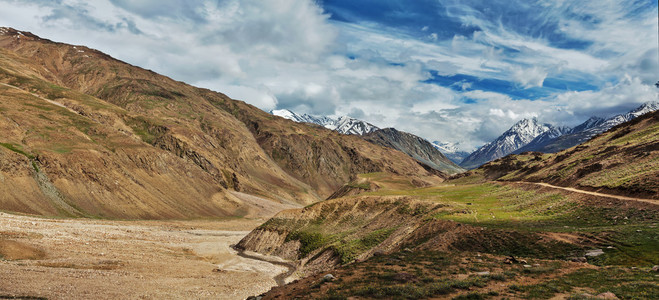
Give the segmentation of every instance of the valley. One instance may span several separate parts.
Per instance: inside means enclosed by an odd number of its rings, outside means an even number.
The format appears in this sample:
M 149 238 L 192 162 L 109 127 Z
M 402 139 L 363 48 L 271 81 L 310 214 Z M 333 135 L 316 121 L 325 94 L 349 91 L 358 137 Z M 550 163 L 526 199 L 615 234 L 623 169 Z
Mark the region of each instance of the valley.
M 290 299 L 521 299 L 630 299 L 659 298 L 659 114 L 656 103 L 648 103 L 637 110 L 605 120 L 589 120 L 567 143 L 559 140 L 576 130 L 539 123 L 536 119 L 521 120 L 499 138 L 466 157 L 468 172 L 439 151 L 447 148 L 462 157 L 457 148 L 391 128 L 380 129 L 371 124 L 346 116 L 335 118 L 298 115 L 285 109 L 270 113 L 221 93 L 196 87 L 123 62 L 94 49 L 54 42 L 30 33 L 2 27 L 0 35 L 0 298 L 49 299 L 123 298 L 134 299 Z M 515 150 L 551 145 L 557 151 L 515 153 Z
M 264 220 L 258 219 L 229 218 L 224 220 L 168 221 L 122 221 L 75 219 L 48 219 L 4 213 L 0 214 L 0 298 L 15 297 L 19 299 L 81 299 L 88 298 L 171 299 L 175 298 L 214 299 L 244 299 L 250 295 L 265 292 L 276 283 L 274 277 L 287 271 L 286 267 L 254 259 L 242 257 L 230 247 Z

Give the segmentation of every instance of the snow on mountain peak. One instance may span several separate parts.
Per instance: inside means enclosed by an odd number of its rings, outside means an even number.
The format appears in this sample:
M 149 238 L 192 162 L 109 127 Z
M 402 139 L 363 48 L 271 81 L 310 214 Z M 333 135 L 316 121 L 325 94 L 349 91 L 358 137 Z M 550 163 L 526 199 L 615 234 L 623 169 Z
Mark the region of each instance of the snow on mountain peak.
M 342 116 L 335 118 L 324 116 L 315 116 L 307 114 L 303 114 L 301 115 L 286 109 L 282 109 L 280 110 L 273 110 L 269 113 L 297 122 L 303 122 L 317 124 L 331 130 L 334 130 L 343 134 L 348 134 L 363 135 L 378 130 L 379 128 L 367 122 L 347 116 Z
M 659 110 L 659 102 L 655 101 L 650 101 L 652 102 L 647 102 L 642 104 L 642 105 L 628 113 L 638 116 L 651 112 L 658 110 Z

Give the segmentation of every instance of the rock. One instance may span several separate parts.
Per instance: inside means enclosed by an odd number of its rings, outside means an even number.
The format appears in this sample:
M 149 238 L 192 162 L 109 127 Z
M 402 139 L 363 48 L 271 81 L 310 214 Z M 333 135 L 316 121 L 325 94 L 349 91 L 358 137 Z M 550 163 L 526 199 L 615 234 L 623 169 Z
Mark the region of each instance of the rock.
M 606 292 L 604 293 L 598 294 L 596 297 L 599 299 L 619 299 L 614 293 L 610 292 Z
M 570 261 L 575 262 L 585 263 L 587 262 L 587 258 L 585 257 L 573 257 L 569 258 Z
M 587 250 L 585 254 L 585 256 L 590 257 L 595 257 L 604 254 L 604 253 L 602 249 L 594 249 L 592 250 Z
M 486 276 L 490 275 L 490 272 L 488 271 L 485 271 L 481 272 L 477 272 L 476 275 L 482 276 Z
M 515 258 L 513 256 L 509 256 L 507 257 L 503 260 L 504 265 L 505 264 L 509 264 L 518 263 L 519 261 Z
M 655 272 L 659 272 L 659 265 L 656 265 L 652 267 L 651 271 Z
M 533 266 L 526 264 L 524 264 L 523 267 L 526 268 L 530 268 Z
M 374 256 L 383 256 L 385 255 L 383 251 L 379 250 L 378 250 L 374 252 L 373 255 Z
M 412 252 L 412 249 L 408 248 L 403 249 L 404 252 Z
M 399 272 L 393 276 L 393 280 L 404 283 L 413 282 L 418 282 L 418 277 L 412 274 L 411 274 L 404 272 Z
M 525 260 L 521 259 L 521 261 L 520 259 L 518 263 L 523 264 L 527 264 L 529 263 Z
M 323 276 L 322 281 L 325 282 L 330 282 L 335 280 L 336 279 L 334 275 L 330 274 L 327 274 Z
M 218 268 L 213 269 L 213 272 L 215 272 L 219 273 L 226 272 L 223 270 L 218 267 Z
M 579 295 L 582 298 L 588 298 L 586 299 L 594 298 L 595 296 L 591 294 L 587 293 L 583 293 Z

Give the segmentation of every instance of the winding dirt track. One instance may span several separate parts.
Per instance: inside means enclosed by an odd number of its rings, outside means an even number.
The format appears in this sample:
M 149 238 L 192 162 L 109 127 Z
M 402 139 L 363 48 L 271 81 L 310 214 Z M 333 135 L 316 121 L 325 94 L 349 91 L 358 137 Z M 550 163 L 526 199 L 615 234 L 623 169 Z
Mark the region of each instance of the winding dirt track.
M 533 184 L 545 187 L 564 190 L 572 192 L 602 197 L 614 198 L 615 199 L 627 201 L 633 201 L 649 203 L 655 205 L 659 205 L 659 200 L 648 199 L 640 198 L 629 197 L 617 195 L 607 194 L 595 192 L 588 191 L 567 187 L 555 186 L 550 184 L 544 183 L 528 182 L 518 181 L 513 183 L 529 184 Z

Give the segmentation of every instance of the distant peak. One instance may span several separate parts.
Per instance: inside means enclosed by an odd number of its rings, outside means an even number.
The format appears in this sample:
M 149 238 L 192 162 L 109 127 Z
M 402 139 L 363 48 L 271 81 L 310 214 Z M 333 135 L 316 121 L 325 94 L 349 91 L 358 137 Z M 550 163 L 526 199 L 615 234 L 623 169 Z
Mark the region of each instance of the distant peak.
M 650 101 L 644 103 L 640 106 L 632 111 L 631 110 L 632 113 L 641 112 L 647 112 L 657 110 L 659 110 L 659 102 L 655 101 Z
M 318 116 L 306 114 L 301 115 L 287 109 L 281 109 L 277 110 L 271 110 L 270 113 L 293 121 L 300 122 L 313 123 L 344 134 L 352 134 L 363 135 L 379 129 L 379 128 L 367 122 L 348 116 L 341 116 L 336 118 L 325 116 Z

